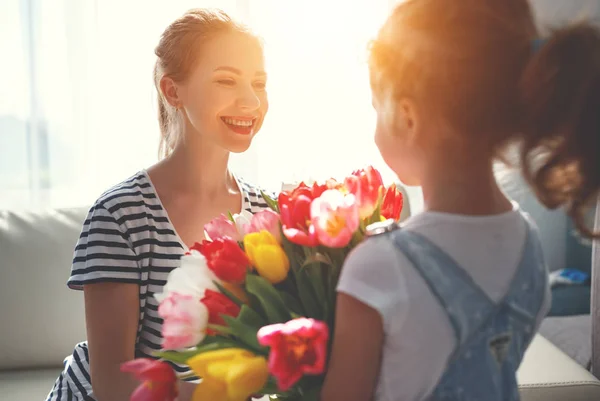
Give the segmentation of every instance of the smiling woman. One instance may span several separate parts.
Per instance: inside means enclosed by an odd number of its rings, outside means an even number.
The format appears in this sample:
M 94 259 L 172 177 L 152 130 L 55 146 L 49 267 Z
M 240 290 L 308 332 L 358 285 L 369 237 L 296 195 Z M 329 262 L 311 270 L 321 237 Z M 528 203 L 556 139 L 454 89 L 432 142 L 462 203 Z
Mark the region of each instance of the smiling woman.
M 260 195 L 261 190 L 237 178 L 228 169 L 229 153 L 246 151 L 261 127 L 268 109 L 262 48 L 260 42 L 248 29 L 232 20 L 225 13 L 193 8 L 166 28 L 156 49 L 155 83 L 158 94 L 159 120 L 166 151 L 164 159 L 109 189 L 92 205 L 75 251 L 69 287 L 84 291 L 87 333 L 87 342 L 77 345 L 73 355 L 66 360 L 65 368 L 48 397 L 49 401 L 72 400 L 126 400 L 134 390 L 135 384 L 118 369 L 121 364 L 136 357 L 155 359 L 153 352 L 165 346 L 162 325 L 166 316 L 153 295 L 162 291 L 170 271 L 180 264 L 180 259 L 191 245 L 204 239 L 204 225 L 220 214 L 248 212 L 253 213 L 268 207 Z M 179 397 L 180 401 L 189 401 L 194 384 L 184 383 Z M 190 381 L 196 381 L 185 366 L 175 366 L 176 370 Z

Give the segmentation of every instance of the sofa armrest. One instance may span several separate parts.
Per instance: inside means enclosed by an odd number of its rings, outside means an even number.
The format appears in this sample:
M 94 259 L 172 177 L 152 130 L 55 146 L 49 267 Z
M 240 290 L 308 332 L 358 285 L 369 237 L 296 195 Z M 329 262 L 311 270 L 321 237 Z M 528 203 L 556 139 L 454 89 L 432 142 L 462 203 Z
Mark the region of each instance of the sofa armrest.
M 600 400 L 600 381 L 589 372 L 578 364 L 541 335 L 537 335 L 532 342 L 526 353 L 518 373 L 519 385 L 522 401 L 583 401 Z

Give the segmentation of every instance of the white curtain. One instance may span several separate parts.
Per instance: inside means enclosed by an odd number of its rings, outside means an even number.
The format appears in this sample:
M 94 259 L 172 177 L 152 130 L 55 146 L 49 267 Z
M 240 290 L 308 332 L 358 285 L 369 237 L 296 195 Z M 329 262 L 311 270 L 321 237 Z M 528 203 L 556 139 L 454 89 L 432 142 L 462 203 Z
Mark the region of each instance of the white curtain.
M 264 38 L 269 78 L 268 89 L 271 107 L 263 128 L 249 152 L 232 157 L 232 167 L 237 173 L 265 187 L 278 190 L 283 182 L 343 175 L 367 163 L 381 168 L 387 181 L 394 175 L 384 166 L 372 141 L 376 115 L 372 111 L 366 62 L 367 46 L 394 1 L 386 0 L 325 1 L 233 0 L 1 0 L 0 6 L 0 75 L 4 81 L 0 89 L 0 209 L 85 206 L 90 204 L 103 190 L 156 161 L 159 136 L 155 110 L 155 95 L 152 81 L 153 51 L 164 28 L 187 9 L 195 7 L 218 7 L 248 24 Z

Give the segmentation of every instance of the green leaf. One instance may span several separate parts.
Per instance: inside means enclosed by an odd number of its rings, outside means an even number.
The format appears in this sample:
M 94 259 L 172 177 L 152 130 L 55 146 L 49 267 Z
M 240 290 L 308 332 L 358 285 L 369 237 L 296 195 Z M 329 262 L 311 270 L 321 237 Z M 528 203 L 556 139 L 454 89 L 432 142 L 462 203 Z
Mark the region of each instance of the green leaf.
M 247 291 L 257 297 L 261 306 L 265 313 L 269 324 L 276 323 L 282 323 L 290 320 L 291 316 L 280 295 L 273 285 L 260 276 L 252 274 L 248 274 L 246 278 L 246 287 Z
M 365 234 L 364 233 L 366 229 L 360 229 L 355 232 L 354 232 L 350 242 L 350 247 L 353 248 L 360 244 L 364 239 Z
M 187 364 L 187 360 L 196 355 L 200 353 L 197 349 L 186 351 L 158 351 L 153 353 L 153 355 L 159 358 L 179 364 L 183 364 L 183 365 Z
M 299 297 L 307 317 L 314 318 L 319 318 L 321 314 L 321 309 L 317 301 L 312 284 L 306 273 L 306 269 L 302 269 L 300 270 L 293 270 L 296 282 Z
M 222 293 L 226 296 L 233 302 L 240 307 L 244 305 L 244 302 L 242 301 L 238 298 L 231 292 L 224 287 L 219 283 L 217 281 L 213 281 L 213 282 L 219 290 Z
M 227 212 L 229 220 L 234 223 L 235 223 L 235 220 L 231 212 L 227 211 L 229 212 Z
M 381 221 L 381 215 L 382 197 L 380 196 L 376 207 L 372 215 L 367 220 L 367 225 Z
M 259 313 L 258 313 L 247 305 L 242 305 L 240 312 L 237 319 L 246 324 L 253 327 L 260 328 L 266 324 L 265 320 L 261 317 Z
M 258 328 L 249 325 L 233 317 L 224 315 L 223 318 L 232 331 L 233 335 L 240 339 L 242 342 L 254 352 L 258 354 L 268 355 L 268 350 L 264 347 L 261 346 L 258 342 L 257 336 Z
M 286 307 L 292 315 L 301 316 L 303 315 L 303 309 L 300 303 L 294 296 L 287 292 L 281 291 L 279 293 Z
M 308 277 L 317 297 L 317 301 L 320 305 L 324 305 L 326 301 L 325 289 L 323 280 L 324 280 L 323 268 L 330 268 L 329 266 L 325 267 L 319 263 L 314 263 L 304 269 Z
M 229 348 L 236 348 L 240 347 L 239 341 L 226 337 L 221 336 L 217 336 L 217 341 L 209 344 L 203 344 L 197 347 L 197 353 L 202 353 L 215 350 Z
M 261 192 L 260 190 L 261 195 L 269 207 L 270 208 L 274 211 L 278 213 L 279 213 L 279 209 L 277 201 L 271 198 L 268 194 L 261 190 Z
M 302 395 L 302 400 L 305 401 L 319 401 L 322 388 L 322 386 L 310 386 Z
M 308 255 L 304 262 L 301 266 L 301 268 L 304 268 L 312 264 L 325 264 L 329 266 L 333 266 L 333 263 L 328 255 L 321 252 L 316 252 L 313 254 Z
M 208 324 L 207 326 L 208 328 L 213 330 L 218 333 L 223 334 L 229 335 L 233 334 L 231 328 L 228 327 L 228 326 L 213 324 Z

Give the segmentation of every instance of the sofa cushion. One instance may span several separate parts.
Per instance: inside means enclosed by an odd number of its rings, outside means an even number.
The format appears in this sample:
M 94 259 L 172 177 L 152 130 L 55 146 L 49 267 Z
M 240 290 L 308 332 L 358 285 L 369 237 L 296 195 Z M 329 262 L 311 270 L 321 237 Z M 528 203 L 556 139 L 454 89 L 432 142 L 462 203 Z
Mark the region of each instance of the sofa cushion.
M 52 388 L 61 370 L 59 367 L 54 369 L 32 370 L 9 372 L 0 372 L 0 387 L 1 399 L 4 401 L 26 401 L 24 400 L 39 401 L 44 400 Z
M 590 315 L 582 315 L 578 316 L 552 317 L 545 318 L 540 327 L 539 333 L 582 366 L 587 369 L 590 365 L 591 361 L 591 326 L 592 324 Z
M 0 370 L 61 366 L 62 359 L 71 353 L 76 343 L 85 340 L 85 325 L 82 293 L 69 290 L 66 284 L 70 271 L 73 251 L 88 209 L 81 209 L 55 210 L 35 212 L 20 212 L 0 211 L 0 271 L 3 275 L 0 284 L 0 319 L 3 329 L 0 338 Z
M 518 372 L 518 380 L 522 401 L 581 401 L 600 400 L 600 381 L 542 336 L 537 335 L 526 352 L 524 359 Z

